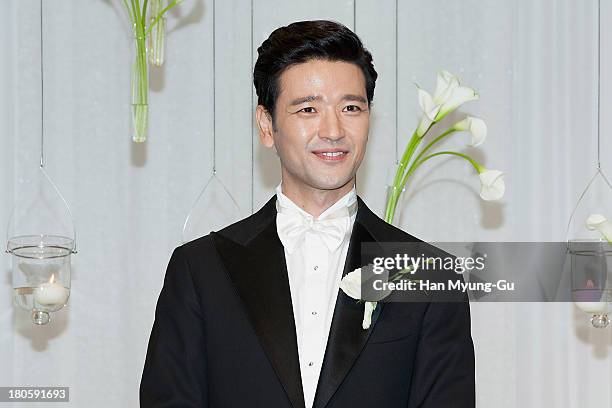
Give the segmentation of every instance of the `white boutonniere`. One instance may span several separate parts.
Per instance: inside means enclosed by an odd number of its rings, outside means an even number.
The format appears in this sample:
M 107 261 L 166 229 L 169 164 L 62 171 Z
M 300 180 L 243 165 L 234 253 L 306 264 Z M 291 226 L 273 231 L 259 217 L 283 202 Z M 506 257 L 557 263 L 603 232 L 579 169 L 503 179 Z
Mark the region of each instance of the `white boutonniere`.
M 348 296 L 359 301 L 361 300 L 361 287 L 362 281 L 361 272 L 361 268 L 357 268 L 343 277 L 340 283 L 340 289 Z M 364 308 L 364 317 L 362 323 L 362 327 L 365 331 L 371 326 L 371 316 L 377 305 L 377 302 L 372 302 L 366 301 Z
M 377 306 L 378 301 L 365 301 L 361 298 L 362 276 L 362 267 L 360 267 L 347 274 L 341 279 L 340 288 L 346 295 L 360 302 L 364 301 L 364 315 L 362 323 L 362 327 L 365 331 L 370 327 L 373 313 Z M 403 278 L 414 269 L 410 266 L 409 268 L 398 271 L 389 279 L 389 274 L 388 271 L 378 276 L 384 281 L 388 281 L 393 282 Z M 379 298 L 382 299 L 389 295 L 391 291 L 387 290 L 381 292 Z

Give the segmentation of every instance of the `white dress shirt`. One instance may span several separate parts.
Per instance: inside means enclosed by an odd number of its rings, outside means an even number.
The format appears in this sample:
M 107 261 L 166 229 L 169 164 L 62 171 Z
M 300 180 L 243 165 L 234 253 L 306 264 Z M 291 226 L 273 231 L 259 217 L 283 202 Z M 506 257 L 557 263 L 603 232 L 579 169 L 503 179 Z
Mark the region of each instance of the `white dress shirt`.
M 312 407 L 323 360 L 341 278 L 353 225 L 356 217 L 357 203 L 355 187 L 326 210 L 316 219 L 298 206 L 282 193 L 282 181 L 276 188 L 277 199 L 276 206 L 278 212 L 290 214 L 295 217 L 304 217 L 306 225 L 311 225 L 314 220 L 318 221 L 343 214 L 342 242 L 337 249 L 331 249 L 321 237 L 321 233 L 315 229 L 309 228 L 302 234 L 297 245 L 289 246 L 293 252 L 288 251 L 286 241 L 292 238 L 280 226 L 277 215 L 277 229 L 279 237 L 284 246 L 294 316 L 303 389 L 306 407 Z

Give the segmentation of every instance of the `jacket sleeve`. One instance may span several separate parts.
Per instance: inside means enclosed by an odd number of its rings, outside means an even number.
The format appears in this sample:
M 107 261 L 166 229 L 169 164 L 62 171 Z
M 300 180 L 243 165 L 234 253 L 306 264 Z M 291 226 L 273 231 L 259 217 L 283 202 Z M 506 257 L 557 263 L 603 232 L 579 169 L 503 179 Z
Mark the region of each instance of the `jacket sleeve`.
M 140 387 L 140 408 L 196 407 L 203 408 L 208 407 L 207 398 L 206 357 L 204 327 L 200 302 L 187 260 L 179 247 L 174 250 L 168 265 L 163 286 L 156 306 L 155 319 L 149 341 Z
M 466 296 L 463 301 L 449 302 L 431 302 L 428 306 L 424 316 L 416 354 L 415 364 L 410 389 L 409 408 L 475 408 L 475 372 L 474 349 L 470 326 L 470 307 Z

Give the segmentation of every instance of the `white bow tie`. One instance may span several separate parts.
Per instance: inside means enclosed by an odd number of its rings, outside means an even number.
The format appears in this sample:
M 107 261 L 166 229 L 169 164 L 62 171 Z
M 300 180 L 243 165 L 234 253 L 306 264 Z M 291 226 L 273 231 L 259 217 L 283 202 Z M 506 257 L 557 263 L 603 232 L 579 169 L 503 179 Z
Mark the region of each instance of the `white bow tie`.
M 304 236 L 307 231 L 315 232 L 320 237 L 331 252 L 339 248 L 350 230 L 351 224 L 351 216 L 356 211 L 357 205 L 356 201 L 350 205 L 339 209 L 323 219 L 315 219 L 311 216 L 307 216 L 295 209 L 276 205 L 278 209 L 276 221 L 278 236 L 286 250 L 291 253 L 303 242 Z

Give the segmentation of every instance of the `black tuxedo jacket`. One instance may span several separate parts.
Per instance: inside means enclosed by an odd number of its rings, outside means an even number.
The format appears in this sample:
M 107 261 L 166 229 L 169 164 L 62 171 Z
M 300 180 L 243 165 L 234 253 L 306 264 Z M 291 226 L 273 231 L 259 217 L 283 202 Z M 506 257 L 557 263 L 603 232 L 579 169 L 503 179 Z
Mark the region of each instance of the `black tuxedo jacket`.
M 284 252 L 276 230 L 275 195 L 258 212 L 228 227 L 176 248 L 171 256 L 157 305 L 140 387 L 140 407 L 226 407 L 301 408 L 305 406 L 302 388 L 295 327 Z M 474 352 L 470 329 L 469 303 L 416 302 L 408 303 L 378 303 L 369 330 L 362 330 L 363 306 L 339 290 L 314 403 L 315 408 L 409 407 L 414 408 L 475 407 Z M 358 208 L 344 268 L 345 274 L 361 266 L 361 242 L 401 242 L 418 240 L 380 219 L 358 198 Z

